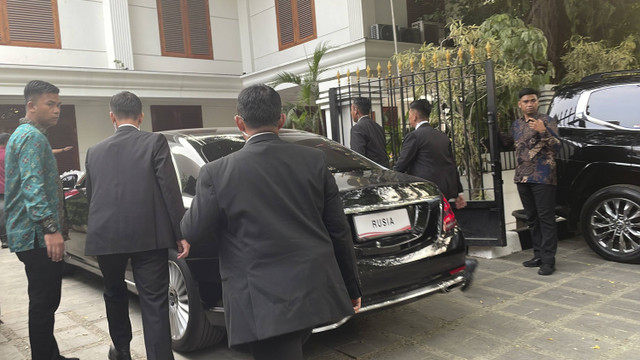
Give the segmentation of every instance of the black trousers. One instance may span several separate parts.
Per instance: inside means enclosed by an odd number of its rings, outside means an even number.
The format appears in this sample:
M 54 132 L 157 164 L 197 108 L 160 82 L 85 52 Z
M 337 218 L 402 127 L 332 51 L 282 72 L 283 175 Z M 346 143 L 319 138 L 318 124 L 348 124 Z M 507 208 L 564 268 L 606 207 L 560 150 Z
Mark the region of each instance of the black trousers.
M 31 250 L 15 253 L 24 266 L 28 282 L 29 308 L 29 338 L 32 356 L 32 360 L 51 360 L 60 358 L 58 346 L 54 334 L 55 313 L 60 303 L 63 262 L 54 262 L 48 257 L 46 248 L 38 248 Z
M 542 259 L 542 263 L 546 264 L 555 265 L 555 257 L 557 249 L 558 239 L 555 217 L 555 209 L 556 189 L 556 185 L 540 184 L 518 183 L 517 187 L 527 218 L 532 238 L 532 245 L 534 253 L 534 257 Z
M 104 280 L 104 297 L 110 335 L 114 346 L 120 350 L 129 350 L 132 333 L 129 312 L 127 287 L 124 279 L 127 263 L 130 258 L 140 302 L 146 351 L 148 360 L 173 360 L 169 319 L 168 296 L 169 275 L 168 270 L 168 249 L 159 249 L 149 251 L 124 254 L 101 255 L 97 257 Z
M 254 342 L 250 344 L 251 350 L 255 360 L 303 360 L 303 354 L 302 347 L 304 343 L 308 338 L 311 332 L 310 330 L 302 330 L 296 332 L 285 334 L 262 340 Z

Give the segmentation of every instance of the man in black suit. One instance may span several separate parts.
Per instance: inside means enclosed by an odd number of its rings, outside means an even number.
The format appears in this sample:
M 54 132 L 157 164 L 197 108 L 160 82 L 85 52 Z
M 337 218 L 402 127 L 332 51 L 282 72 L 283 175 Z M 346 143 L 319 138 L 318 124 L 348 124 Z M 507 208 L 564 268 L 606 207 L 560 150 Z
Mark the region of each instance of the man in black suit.
M 284 123 L 280 97 L 276 91 L 266 85 L 253 85 L 239 93 L 235 122 L 247 141 L 243 149 L 203 166 L 198 177 L 196 195 L 182 222 L 182 232 L 190 242 L 211 241 L 218 250 L 229 346 L 249 344 L 255 359 L 299 360 L 303 358 L 302 343 L 313 327 L 341 320 L 359 310 L 361 296 L 350 227 L 347 222 L 336 183 L 327 166 L 324 154 L 319 150 L 279 140 L 278 132 Z
M 356 97 L 351 107 L 351 117 L 355 123 L 351 129 L 351 139 L 350 141 L 351 149 L 385 167 L 389 167 L 389 158 L 386 152 L 385 138 L 383 128 L 368 116 L 371 109 L 371 103 L 368 98 L 360 97 Z
M 132 335 L 128 309 L 128 296 L 124 276 L 128 260 L 130 260 L 140 300 L 147 360 L 173 359 L 169 320 L 168 297 L 168 249 L 178 247 L 178 259 L 187 257 L 190 245 L 183 239 L 179 223 L 185 211 L 167 141 L 161 134 L 140 131 L 139 127 L 143 118 L 141 101 L 135 94 L 125 91 L 113 96 L 110 102 L 110 117 L 116 130 L 115 134 L 89 149 L 86 158 L 86 185 L 89 208 L 88 228 L 85 251 L 87 255 L 96 255 L 104 278 L 104 295 L 110 335 L 113 342 L 108 355 L 110 359 L 130 359 L 130 343 Z
M 431 110 L 431 104 L 425 99 L 412 101 L 409 107 L 409 123 L 415 130 L 406 135 L 403 142 L 400 155 L 393 169 L 400 172 L 404 172 L 434 182 L 448 200 L 455 199 L 456 208 L 461 209 L 467 205 L 462 193 L 463 189 L 453 155 L 451 143 L 447 135 L 431 127 L 428 121 Z

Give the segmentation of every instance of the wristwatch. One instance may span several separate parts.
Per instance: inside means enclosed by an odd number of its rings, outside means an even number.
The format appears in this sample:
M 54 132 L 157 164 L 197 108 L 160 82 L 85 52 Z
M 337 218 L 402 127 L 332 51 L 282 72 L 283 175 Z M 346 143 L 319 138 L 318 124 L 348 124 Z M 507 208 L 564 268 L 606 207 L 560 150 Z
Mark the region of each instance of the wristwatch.
M 50 216 L 41 221 L 41 224 L 43 228 L 44 233 L 47 234 L 52 234 L 58 232 L 58 228 L 54 219 Z

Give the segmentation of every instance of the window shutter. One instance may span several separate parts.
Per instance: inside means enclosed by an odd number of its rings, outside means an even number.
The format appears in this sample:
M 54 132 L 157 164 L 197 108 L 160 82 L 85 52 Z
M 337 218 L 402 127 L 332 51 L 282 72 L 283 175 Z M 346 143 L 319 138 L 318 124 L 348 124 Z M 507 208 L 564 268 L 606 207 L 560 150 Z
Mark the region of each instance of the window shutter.
M 295 43 L 293 20 L 293 13 L 291 0 L 277 0 L 277 12 L 280 42 L 280 47 L 286 47 Z
M 191 52 L 194 55 L 203 55 L 210 56 L 210 45 L 209 16 L 208 7 L 205 1 L 188 1 L 188 18 Z
M 313 12 L 314 12 L 313 5 L 313 0 L 296 0 L 297 2 L 298 32 L 299 30 L 299 40 L 304 40 L 315 35 L 315 28 Z
M 4 33 L 1 41 L 22 42 L 27 42 L 56 45 L 56 28 L 54 24 L 54 6 L 56 3 L 49 0 L 32 0 L 28 1 L 20 0 L 6 0 L 8 23 L 8 36 Z M 55 12 L 57 15 L 57 8 Z
M 184 37 L 180 2 L 175 0 L 162 0 L 161 3 L 162 28 L 164 39 L 164 50 L 168 53 L 173 53 L 184 54 L 185 50 Z

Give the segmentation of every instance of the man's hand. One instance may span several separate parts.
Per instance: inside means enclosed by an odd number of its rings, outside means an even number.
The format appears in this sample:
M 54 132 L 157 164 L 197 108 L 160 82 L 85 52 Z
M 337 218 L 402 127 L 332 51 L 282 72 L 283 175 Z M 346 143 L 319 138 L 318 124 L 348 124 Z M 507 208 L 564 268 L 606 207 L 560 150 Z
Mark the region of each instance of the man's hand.
M 361 296 L 360 298 L 354 299 L 351 300 L 353 306 L 354 312 L 354 313 L 358 313 L 361 307 Z
M 534 130 L 539 133 L 542 133 L 546 131 L 546 128 L 543 120 L 539 119 L 530 118 L 527 122 L 530 128 Z
M 60 232 L 58 232 L 51 234 L 45 234 L 44 238 L 47 250 L 47 254 L 50 259 L 55 262 L 63 261 L 64 251 L 64 240 Z
M 190 249 L 190 245 L 185 238 L 181 240 L 176 242 L 177 244 L 178 250 L 178 254 L 177 259 L 182 259 L 188 257 Z
M 467 204 L 465 199 L 464 199 L 463 195 L 459 195 L 455 200 L 455 203 L 456 209 L 461 209 L 465 207 L 466 207 Z

